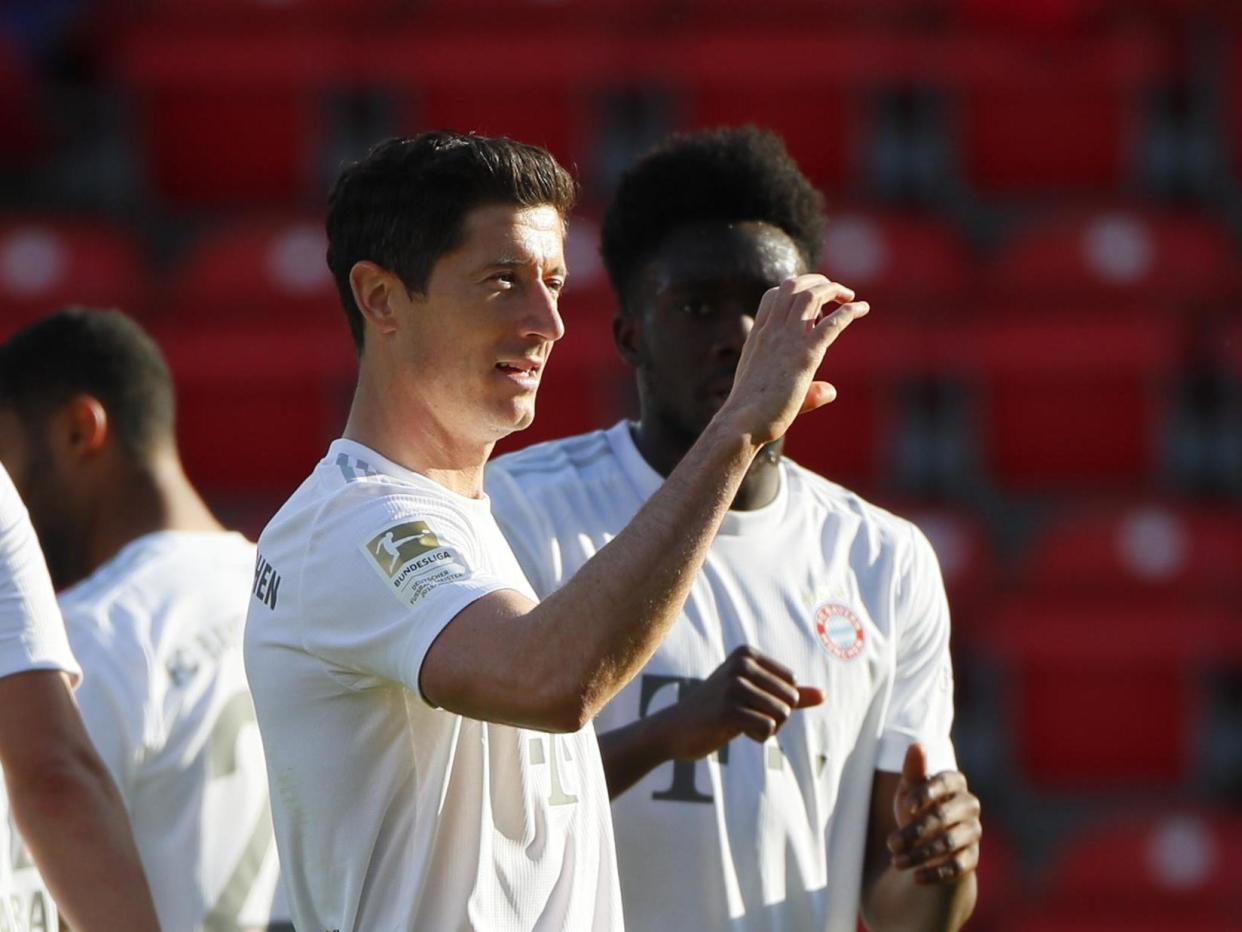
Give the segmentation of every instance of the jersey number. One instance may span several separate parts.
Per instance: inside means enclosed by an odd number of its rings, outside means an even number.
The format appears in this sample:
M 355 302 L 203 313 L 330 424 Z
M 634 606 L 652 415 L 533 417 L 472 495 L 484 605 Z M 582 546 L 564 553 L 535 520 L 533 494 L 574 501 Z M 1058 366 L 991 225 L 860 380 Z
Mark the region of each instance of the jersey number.
M 204 932 L 236 932 L 241 928 L 240 921 L 241 914 L 273 840 L 273 834 L 270 802 L 265 793 L 263 807 L 255 823 L 239 860 L 204 923 Z M 208 749 L 210 778 L 214 780 L 230 776 L 238 770 L 238 740 L 244 728 L 257 722 L 249 693 L 241 692 L 231 698 L 219 716 L 209 738 Z

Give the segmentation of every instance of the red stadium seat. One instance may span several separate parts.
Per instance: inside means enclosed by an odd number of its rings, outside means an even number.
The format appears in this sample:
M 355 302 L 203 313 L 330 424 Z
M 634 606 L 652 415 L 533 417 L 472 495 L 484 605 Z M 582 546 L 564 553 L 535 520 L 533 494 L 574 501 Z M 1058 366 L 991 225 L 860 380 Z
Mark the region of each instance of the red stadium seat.
M 1023 584 L 1045 591 L 1110 591 L 1180 596 L 1190 599 L 1227 599 L 1242 612 L 1242 511 L 1226 507 L 1209 508 L 1176 507 L 1155 503 L 1108 506 L 1099 505 L 1067 510 L 1051 521 L 1038 533 L 1022 572 Z
M 1179 598 L 1091 595 L 1068 597 L 1031 589 L 1014 596 L 996 611 L 985 634 L 988 647 L 1004 674 L 1017 770 L 1038 787 L 1073 790 L 1137 784 L 1174 785 L 1188 777 L 1206 698 L 1201 673 L 1212 664 L 1235 662 L 1242 655 L 1237 620 L 1222 609 L 1200 606 Z
M 1048 899 L 1059 904 L 1080 903 L 1098 907 L 1121 906 L 1133 913 L 1147 911 L 1194 913 L 1207 907 L 1242 915 L 1242 818 L 1236 813 L 1165 810 L 1137 814 L 1082 830 L 1060 848 L 1046 879 Z
M 123 229 L 91 221 L 33 218 L 0 223 L 0 338 L 15 328 L 67 304 L 118 307 L 134 314 L 144 310 L 146 281 L 143 255 L 135 238 Z
M 1209 218 L 1190 213 L 1119 208 L 1115 209 L 1074 209 L 1046 215 L 1009 239 L 990 270 L 989 285 L 1004 300 L 1021 300 L 1042 305 L 1069 293 L 1077 300 L 1095 297 L 1115 302 L 1138 300 L 1145 306 L 1166 306 L 1179 309 L 1200 301 L 1236 296 L 1239 280 L 1234 244 L 1228 232 Z
M 962 99 L 957 123 L 966 178 L 986 193 L 1024 195 L 1051 190 L 1106 191 L 1119 189 L 1131 176 L 1130 153 L 1141 128 L 1142 94 L 1165 68 L 1162 49 L 1143 38 L 1128 37 L 1104 40 L 998 41 L 980 42 L 972 72 L 958 89 Z
M 827 276 L 846 283 L 884 315 L 896 312 L 913 317 L 922 316 L 930 310 L 958 309 L 975 276 L 971 256 L 964 238 L 945 223 L 925 216 L 830 210 L 821 266 Z
M 1236 932 L 1237 925 L 1234 913 L 1206 908 L 1194 908 L 1169 912 L 1159 911 L 1138 911 L 1119 906 L 1105 908 L 1092 904 L 1084 904 L 1075 908 L 1045 907 L 1010 915 L 1002 928 L 1007 932 L 1173 932 Z
M 823 410 L 798 419 L 787 435 L 785 453 L 796 461 L 833 480 L 865 490 L 875 486 L 889 461 L 897 430 L 903 380 L 921 372 L 931 352 L 916 329 L 875 316 L 849 331 L 849 341 L 842 340 L 839 353 L 831 351 L 819 375 L 838 389 L 838 398 Z
M 306 322 L 293 326 L 250 321 L 175 327 L 166 324 L 153 330 L 171 367 L 177 392 L 178 441 L 190 478 L 210 495 L 238 493 L 283 498 L 292 492 L 343 428 L 357 370 L 352 347 L 343 327 L 333 321 L 331 326 Z
M 953 616 L 953 635 L 956 646 L 973 643 L 982 620 L 980 613 L 993 593 L 997 579 L 998 567 L 994 543 L 983 523 L 970 513 L 949 507 L 917 504 L 899 505 L 892 508 L 896 513 L 913 521 L 926 535 L 938 558 Z
M 369 22 L 399 13 L 407 0 L 368 0 L 363 4 L 350 0 L 123 0 L 106 0 L 106 4 L 133 18 L 165 26 L 193 25 L 202 28 L 234 27 L 240 25 L 248 28 L 287 27 L 311 28 L 322 27 L 338 28 L 343 25 L 356 24 L 360 19 Z
M 1090 307 L 1078 316 L 1054 295 L 1048 301 L 1057 307 L 1054 315 L 989 310 L 990 318 L 942 332 L 945 371 L 965 378 L 977 392 L 980 439 L 989 471 L 1003 484 L 1022 489 L 1062 489 L 1100 485 L 1138 485 L 1154 476 L 1166 416 L 1164 390 L 1181 357 L 1177 321 L 1135 307 L 1129 319 L 1091 313 Z
M 841 73 L 829 63 L 839 50 L 828 33 L 805 32 L 795 35 L 738 34 L 705 34 L 683 44 L 668 76 L 684 110 L 684 128 L 692 129 L 752 123 L 778 132 L 803 171 L 820 187 L 836 187 L 854 175 L 865 150 L 866 82 Z
M 167 316 L 187 321 L 276 323 L 303 325 L 309 323 L 340 324 L 340 337 L 347 339 L 344 318 L 335 284 L 326 263 L 327 242 L 322 219 L 252 219 L 217 228 L 201 238 L 181 263 L 163 309 Z
M 239 30 L 236 34 L 202 34 L 143 26 L 132 31 L 118 46 L 116 67 L 121 82 L 135 98 L 137 125 L 147 175 L 156 192 L 171 203 L 204 208 L 243 204 L 247 206 L 296 203 L 310 191 L 321 197 L 320 163 L 327 131 L 324 102 L 329 89 L 339 87 L 348 71 L 348 42 L 333 34 L 269 34 Z

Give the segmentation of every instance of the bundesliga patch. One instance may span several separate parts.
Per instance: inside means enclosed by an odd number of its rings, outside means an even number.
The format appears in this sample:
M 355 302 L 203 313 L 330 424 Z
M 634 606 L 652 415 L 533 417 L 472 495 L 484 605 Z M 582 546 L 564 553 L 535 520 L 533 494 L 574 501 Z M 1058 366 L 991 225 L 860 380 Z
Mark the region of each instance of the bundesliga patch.
M 362 548 L 378 571 L 399 598 L 410 605 L 414 605 L 439 586 L 466 575 L 467 571 L 458 554 L 453 548 L 441 544 L 437 536 L 424 521 L 415 520 L 388 527 L 363 544 Z
M 862 652 L 865 636 L 863 625 L 855 613 L 845 606 L 834 603 L 826 603 L 818 608 L 814 617 L 815 628 L 821 642 L 831 654 L 841 659 L 851 659 Z

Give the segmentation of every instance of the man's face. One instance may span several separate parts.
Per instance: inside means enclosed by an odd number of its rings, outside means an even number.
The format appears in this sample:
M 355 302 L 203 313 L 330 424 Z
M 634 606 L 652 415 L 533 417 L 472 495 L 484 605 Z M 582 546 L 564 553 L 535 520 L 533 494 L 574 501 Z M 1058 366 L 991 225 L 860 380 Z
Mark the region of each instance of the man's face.
M 417 378 L 417 390 L 438 423 L 460 440 L 492 442 L 529 425 L 533 419 L 536 391 L 553 344 L 565 331 L 556 305 L 567 274 L 563 252 L 564 224 L 560 214 L 550 206 L 525 208 L 497 204 L 472 210 L 464 220 L 462 246 L 435 262 L 424 295 L 412 296 L 407 312 L 416 326 L 406 327 L 401 336 L 401 364 Z
M 682 228 L 669 235 L 639 273 L 628 321 L 621 319 L 618 338 L 633 344 L 629 355 L 637 370 L 644 423 L 659 420 L 668 432 L 693 443 L 729 395 L 739 357 L 763 294 L 787 278 L 807 271 L 796 246 L 786 233 L 765 223 L 702 223 Z
M 60 588 L 74 581 L 81 537 L 75 515 L 76 485 L 53 450 L 46 431 L 31 427 L 13 410 L 0 407 L 0 459 L 27 507 L 54 582 Z

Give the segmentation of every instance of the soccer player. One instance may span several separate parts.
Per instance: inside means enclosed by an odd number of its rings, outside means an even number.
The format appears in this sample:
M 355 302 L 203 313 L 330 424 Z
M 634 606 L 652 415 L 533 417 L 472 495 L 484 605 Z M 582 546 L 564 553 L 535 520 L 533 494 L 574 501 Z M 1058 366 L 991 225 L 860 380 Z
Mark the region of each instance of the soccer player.
M 151 899 L 122 801 L 84 728 L 72 696 L 72 686 L 81 673 L 69 649 L 51 583 L 29 517 L 7 472 L 0 464 L 0 778 L 0 930 L 57 929 L 57 906 L 46 898 L 35 864 L 46 880 L 66 921 L 83 930 L 159 930 Z M 21 838 L 10 837 L 14 826 L 21 831 Z M 28 848 L 34 864 L 24 864 Z M 13 851 L 19 852 L 19 863 L 13 864 Z
M 948 613 L 937 563 L 925 537 L 911 525 L 782 457 L 778 438 L 764 447 L 740 484 L 676 624 L 648 664 L 599 714 L 596 725 L 613 808 L 626 921 L 638 929 L 854 930 L 860 907 L 871 929 L 956 928 L 973 909 L 980 809 L 957 770 L 950 735 L 952 700 Z M 496 516 L 537 595 L 550 600 L 673 480 L 681 464 L 738 394 L 760 298 L 770 289 L 817 266 L 823 227 L 822 200 L 773 134 L 746 127 L 676 137 L 626 173 L 603 222 L 603 256 L 620 305 L 613 329 L 619 351 L 637 374 L 640 420 L 530 448 L 491 463 L 486 484 Z M 849 444 L 827 416 L 818 424 L 826 444 Z
M 25 499 L 57 587 L 70 644 L 85 673 L 77 695 L 86 726 L 126 802 L 162 928 L 170 930 L 265 928 L 270 920 L 277 869 L 261 744 L 247 687 L 241 650 L 244 618 L 255 561 L 254 545 L 218 524 L 182 471 L 174 440 L 174 397 L 169 373 L 157 346 L 139 326 L 119 312 L 73 309 L 47 317 L 14 334 L 0 349 L 0 454 Z
M 563 329 L 557 301 L 567 276 L 562 246 L 574 182 L 547 152 L 510 140 L 439 132 L 384 142 L 338 178 L 327 210 L 328 254 L 359 354 L 359 379 L 346 430 L 260 536 L 259 574 L 246 624 L 247 665 L 267 754 L 278 840 L 297 927 L 309 930 L 445 929 L 614 931 L 622 925 L 607 788 L 590 719 L 642 665 L 675 617 L 720 520 L 757 450 L 783 433 L 796 415 L 831 400 L 832 388 L 811 378 L 830 342 L 865 309 L 846 288 L 817 275 L 791 277 L 765 295 L 730 398 L 646 509 L 562 589 L 539 604 L 490 514 L 482 488 L 483 467 L 496 440 L 531 423 L 542 369 Z

